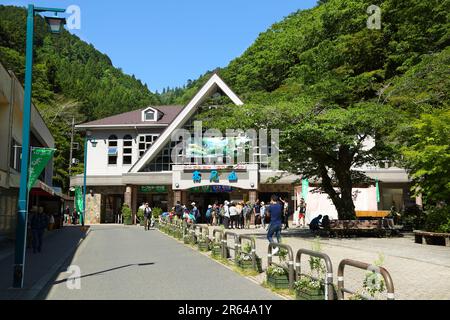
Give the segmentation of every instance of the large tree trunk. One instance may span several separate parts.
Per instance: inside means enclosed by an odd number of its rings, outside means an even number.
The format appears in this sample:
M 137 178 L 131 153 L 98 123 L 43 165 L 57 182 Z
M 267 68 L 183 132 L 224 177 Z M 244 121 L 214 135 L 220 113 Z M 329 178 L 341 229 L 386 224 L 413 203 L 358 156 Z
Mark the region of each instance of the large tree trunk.
M 355 219 L 355 207 L 353 201 L 351 171 L 351 166 L 350 155 L 345 148 L 340 151 L 340 161 L 336 163 L 335 167 L 332 169 L 335 171 L 337 179 L 337 185 L 333 182 L 329 175 L 329 173 L 325 166 L 320 167 L 320 173 L 322 181 L 322 188 L 330 197 L 338 213 L 339 220 L 351 220 Z M 335 187 L 339 187 L 340 192 L 335 191 Z

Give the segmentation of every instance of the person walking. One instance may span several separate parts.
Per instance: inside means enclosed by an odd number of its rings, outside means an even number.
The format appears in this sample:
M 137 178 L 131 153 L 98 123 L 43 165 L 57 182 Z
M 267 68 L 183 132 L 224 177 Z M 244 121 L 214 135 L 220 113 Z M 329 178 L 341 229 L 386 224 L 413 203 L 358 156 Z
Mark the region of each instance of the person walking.
M 251 208 L 250 203 L 246 203 L 243 208 L 244 223 L 244 227 L 245 229 L 249 229 L 250 228 L 251 214 L 252 209 Z
M 273 243 L 273 236 L 275 235 L 278 243 L 281 243 L 281 239 L 282 221 L 283 206 L 279 203 L 277 195 L 272 195 L 270 204 L 266 213 L 270 216 L 270 223 L 268 231 L 267 236 L 269 243 Z M 271 254 L 276 254 L 279 250 L 278 246 Z
M 280 203 L 283 207 L 283 216 L 284 230 L 290 229 L 289 228 L 289 216 L 290 218 L 289 206 L 288 201 L 285 200 L 280 197 L 280 199 L 281 203 Z
M 211 205 L 209 205 L 207 210 L 206 213 L 206 221 L 208 226 L 211 225 L 213 210 L 213 206 Z
M 180 220 L 183 219 L 183 208 L 179 200 L 178 202 L 177 200 L 175 208 L 175 213 L 176 215 Z
M 307 205 L 304 198 L 301 198 L 299 206 L 299 216 L 298 227 L 300 227 L 301 225 L 302 228 L 305 227 L 305 218 Z
M 261 222 L 263 228 L 266 229 L 266 224 L 265 219 L 266 221 L 266 214 L 265 216 L 266 211 L 266 207 L 264 202 L 261 202 L 260 212 Z
M 253 208 L 255 219 L 255 228 L 256 228 L 260 227 L 261 223 L 260 208 L 261 208 L 259 199 L 255 202 L 254 209 Z
M 73 225 L 77 225 L 78 219 L 78 213 L 74 207 L 74 209 L 72 215 L 72 223 Z
M 237 228 L 239 229 L 243 229 L 244 227 L 243 209 L 243 205 L 242 202 L 239 202 L 236 206 L 237 216 L 236 221 L 237 219 Z
M 229 204 L 231 204 L 227 201 L 225 201 L 222 209 L 223 211 L 223 224 L 226 230 L 230 228 L 230 215 Z
M 152 210 L 147 202 L 144 206 L 144 223 L 145 229 L 147 232 L 150 228 L 152 212 Z
M 48 227 L 49 221 L 48 217 L 43 212 L 43 208 L 39 208 L 39 210 L 35 213 L 31 219 L 31 224 L 30 222 L 32 234 L 32 243 L 33 253 L 36 254 L 37 252 L 41 253 L 42 249 L 43 240 L 43 236 L 46 228 Z
M 191 203 L 192 208 L 191 213 L 192 215 L 195 219 L 195 223 L 199 223 L 201 222 L 200 219 L 201 217 L 200 212 L 197 207 L 195 202 Z
M 217 226 L 218 220 L 218 208 L 217 203 L 214 203 L 213 207 L 212 208 L 212 224 L 213 226 Z
M 230 205 L 229 209 L 230 219 L 230 228 L 233 229 L 237 228 L 237 224 L 238 212 L 236 206 L 234 202 L 233 201 Z

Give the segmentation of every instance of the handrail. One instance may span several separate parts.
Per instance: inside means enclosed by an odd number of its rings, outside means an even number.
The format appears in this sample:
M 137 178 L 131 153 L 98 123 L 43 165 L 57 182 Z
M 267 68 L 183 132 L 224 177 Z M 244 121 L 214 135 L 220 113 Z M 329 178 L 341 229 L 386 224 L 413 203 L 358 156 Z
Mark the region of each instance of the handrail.
M 272 266 L 270 265 L 275 265 L 280 267 L 284 269 L 286 269 L 287 268 L 283 266 L 276 263 L 272 262 L 272 255 L 273 257 L 272 250 L 273 248 L 286 249 L 289 255 L 288 266 L 289 282 L 289 286 L 292 290 L 294 283 L 295 273 L 294 268 L 294 264 L 293 251 L 291 247 L 289 245 L 277 243 L 270 243 L 268 247 L 268 267 Z
M 333 285 L 333 273 L 331 260 L 328 255 L 323 253 L 305 249 L 299 249 L 296 255 L 295 268 L 296 266 L 296 277 L 298 281 L 302 274 L 301 271 L 301 259 L 302 255 L 307 255 L 319 258 L 325 261 L 326 269 L 326 273 L 324 282 L 325 284 L 325 300 L 334 300 Z M 310 277 L 316 280 L 320 280 L 313 277 Z
M 239 255 L 242 251 L 242 240 L 247 240 L 251 242 L 251 249 L 252 265 L 254 270 L 257 270 L 256 251 L 256 242 L 254 238 L 247 235 L 239 235 L 238 238 L 239 244 L 238 249 L 239 247 Z
M 340 262 L 338 270 L 338 296 L 339 300 L 344 300 L 344 292 L 353 294 L 353 292 L 349 290 L 344 287 L 344 269 L 346 265 L 351 266 L 360 269 L 371 271 L 375 273 L 380 274 L 383 276 L 386 285 L 387 293 L 387 300 L 395 300 L 394 287 L 392 279 L 389 273 L 385 268 L 362 262 L 348 259 L 345 259 Z
M 228 259 L 227 250 L 227 249 L 236 251 L 235 252 L 235 262 L 237 262 L 237 255 L 239 250 L 238 243 L 238 236 L 237 234 L 232 232 L 226 231 L 223 235 L 222 242 L 223 246 L 222 251 L 222 256 L 224 259 Z M 234 239 L 234 248 L 230 247 L 228 247 L 228 236 L 232 236 Z

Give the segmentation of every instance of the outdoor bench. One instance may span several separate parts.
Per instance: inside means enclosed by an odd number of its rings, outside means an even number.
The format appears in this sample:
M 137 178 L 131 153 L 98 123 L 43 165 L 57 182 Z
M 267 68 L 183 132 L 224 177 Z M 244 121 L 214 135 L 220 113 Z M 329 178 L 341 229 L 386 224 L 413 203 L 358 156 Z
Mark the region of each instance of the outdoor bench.
M 440 244 L 445 244 L 445 246 L 450 247 L 450 234 L 448 233 L 443 233 L 429 232 L 421 231 L 415 230 L 417 231 L 414 231 L 415 238 L 415 242 L 421 244 L 433 244 L 434 240 L 440 240 Z
M 342 237 L 343 236 L 355 235 L 370 234 L 375 234 L 378 236 L 382 236 L 386 234 L 386 231 L 382 224 L 381 220 L 332 220 L 330 223 L 330 233 L 333 235 Z

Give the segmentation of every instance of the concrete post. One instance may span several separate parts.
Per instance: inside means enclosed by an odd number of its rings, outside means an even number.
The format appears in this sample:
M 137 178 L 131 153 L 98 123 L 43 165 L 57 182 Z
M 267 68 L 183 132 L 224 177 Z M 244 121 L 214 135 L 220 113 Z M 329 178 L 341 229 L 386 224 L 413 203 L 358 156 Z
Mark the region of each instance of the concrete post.
M 130 186 L 126 186 L 126 190 L 124 196 L 124 203 L 127 204 L 130 209 L 132 208 L 132 187 Z M 132 213 L 132 218 L 133 224 L 136 224 L 136 215 L 133 211 Z

